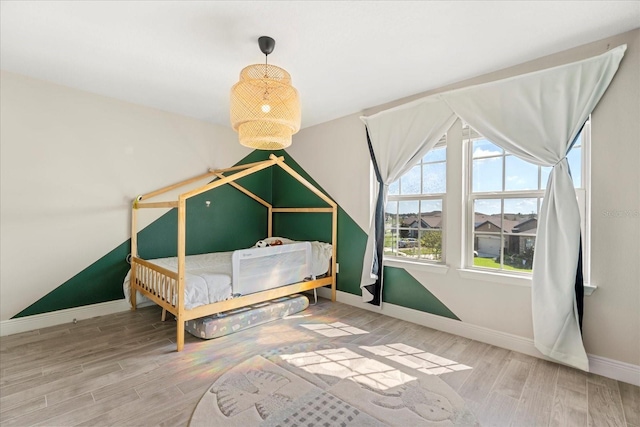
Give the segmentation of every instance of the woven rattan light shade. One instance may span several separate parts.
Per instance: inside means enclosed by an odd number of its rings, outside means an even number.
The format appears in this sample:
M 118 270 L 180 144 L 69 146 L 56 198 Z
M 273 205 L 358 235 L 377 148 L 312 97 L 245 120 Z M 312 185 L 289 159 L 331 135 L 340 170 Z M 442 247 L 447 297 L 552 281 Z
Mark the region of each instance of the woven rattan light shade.
M 242 145 L 255 149 L 270 150 L 276 150 L 285 148 L 291 145 L 291 138 L 300 128 L 301 119 L 298 92 L 291 84 L 291 78 L 288 72 L 281 68 L 266 64 L 255 64 L 244 68 L 240 74 L 240 81 L 231 88 L 231 102 L 230 113 L 232 126 L 239 134 L 239 140 Z

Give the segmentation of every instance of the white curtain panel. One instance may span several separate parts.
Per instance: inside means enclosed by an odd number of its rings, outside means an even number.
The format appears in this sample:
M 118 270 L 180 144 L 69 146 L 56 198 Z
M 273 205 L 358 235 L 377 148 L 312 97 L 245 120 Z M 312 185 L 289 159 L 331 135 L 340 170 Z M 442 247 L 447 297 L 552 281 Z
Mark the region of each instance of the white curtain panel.
M 398 108 L 382 112 L 365 119 L 371 138 L 379 165 L 392 165 L 399 171 L 386 177 L 384 183 L 391 183 L 417 162 L 418 157 L 394 157 L 389 161 L 384 157 L 394 154 L 394 149 L 404 150 L 395 144 L 404 144 L 403 138 L 389 139 L 399 135 L 409 135 L 419 141 L 419 131 L 427 135 L 442 134 L 439 121 L 429 129 L 432 112 L 437 112 L 436 117 L 447 117 L 442 126 L 454 123 L 438 103 L 447 104 L 450 113 L 461 118 L 494 143 L 522 159 L 542 166 L 553 166 L 538 219 L 537 237 L 533 265 L 532 292 L 532 305 L 535 345 L 544 355 L 580 369 L 588 370 L 588 360 L 582 341 L 578 320 L 575 293 L 575 285 L 580 239 L 580 216 L 566 155 L 582 126 L 608 87 L 627 48 L 623 45 L 598 56 L 566 65 L 436 95 L 408 104 L 406 109 Z M 413 162 L 400 167 L 404 159 Z M 419 109 L 426 105 L 430 107 L 421 113 Z M 371 134 L 375 128 L 375 139 Z
M 432 149 L 456 120 L 455 114 L 440 100 L 424 98 L 369 117 L 362 118 L 366 126 L 374 153 L 381 178 L 384 184 L 381 188 L 377 188 L 376 194 L 383 192 L 383 208 L 387 204 L 388 185 L 395 181 L 417 163 L 428 151 Z M 371 212 L 372 214 L 363 267 L 361 282 L 363 301 L 368 303 L 375 297 L 364 287 L 374 284 L 379 277 L 373 271 L 376 244 L 375 239 L 375 206 L 376 200 L 372 200 Z M 381 274 L 382 260 L 378 260 Z
M 575 286 L 580 240 L 580 213 L 566 155 L 584 123 L 608 87 L 626 50 L 625 44 L 602 55 L 578 62 L 487 84 L 470 87 L 444 94 L 442 98 L 456 114 L 489 140 L 523 160 L 544 166 L 553 166 L 538 219 L 537 237 L 533 263 L 532 290 L 532 308 L 535 346 L 544 354 L 556 360 L 588 371 L 588 359 L 583 344 L 579 325 L 575 293 Z

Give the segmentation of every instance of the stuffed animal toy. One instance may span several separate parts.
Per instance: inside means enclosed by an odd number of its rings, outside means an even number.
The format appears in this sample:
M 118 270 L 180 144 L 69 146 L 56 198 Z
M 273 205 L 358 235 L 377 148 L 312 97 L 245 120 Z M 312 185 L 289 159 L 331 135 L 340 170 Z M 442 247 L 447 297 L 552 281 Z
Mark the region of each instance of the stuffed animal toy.
M 262 240 L 258 241 L 255 246 L 255 247 L 260 248 L 272 246 L 284 245 L 283 241 L 277 239 L 268 244 L 266 241 Z

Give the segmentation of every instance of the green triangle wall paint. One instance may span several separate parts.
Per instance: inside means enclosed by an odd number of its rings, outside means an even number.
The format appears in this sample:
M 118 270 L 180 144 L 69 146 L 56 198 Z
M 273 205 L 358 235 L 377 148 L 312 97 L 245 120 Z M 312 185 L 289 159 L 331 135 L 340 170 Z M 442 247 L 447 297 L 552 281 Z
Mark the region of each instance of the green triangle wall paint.
M 461 320 L 408 272 L 404 268 L 384 267 L 383 280 L 383 301 L 389 303 L 433 314 L 457 320 Z
M 234 250 L 251 246 L 266 236 L 267 224 L 266 208 L 230 186 L 223 186 L 187 200 L 187 254 Z M 122 282 L 130 267 L 125 260 L 130 251 L 130 240 L 127 240 L 45 296 L 17 314 L 15 318 L 114 300 L 123 299 Z M 325 203 L 279 167 L 275 166 L 240 179 L 239 183 L 276 207 L 326 207 Z M 338 207 L 338 262 L 340 266 L 337 282 L 337 290 L 361 296 L 359 285 L 367 235 L 344 210 Z M 405 270 L 386 267 L 383 301 L 455 319 L 455 315 Z M 331 241 L 331 213 L 279 213 L 274 215 L 273 235 L 299 240 Z M 172 209 L 138 233 L 139 256 L 149 259 L 176 255 L 177 211 Z M 265 151 L 255 150 L 236 165 L 266 160 L 271 153 L 284 157 L 287 165 L 328 195 L 285 151 Z M 206 207 L 206 201 L 211 201 L 210 206 Z
M 364 250 L 366 245 L 366 235 L 362 230 L 342 208 L 338 207 L 338 240 L 337 261 L 340 265 L 340 272 L 337 276 L 337 289 L 346 292 L 358 295 L 362 295 L 359 287 Z M 331 241 L 331 215 L 321 213 L 317 214 L 301 213 L 282 213 L 274 216 L 274 235 L 280 235 L 300 240 L 308 240 Z M 274 190 L 273 206 L 322 207 L 326 206 L 322 200 L 314 194 L 306 190 L 300 183 L 285 172 L 276 167 L 274 171 Z M 285 152 L 281 150 L 276 155 L 285 157 L 286 164 L 319 189 L 325 194 L 331 197 L 298 163 Z
M 187 218 L 186 222 L 187 242 L 187 255 L 219 251 L 227 251 L 252 246 L 258 240 L 264 238 L 267 228 L 266 208 L 230 186 L 223 186 L 194 197 L 187 201 Z M 123 299 L 122 283 L 130 267 L 125 260 L 130 251 L 130 238 L 117 247 L 37 301 L 14 316 L 16 318 L 98 303 Z M 175 256 L 177 252 L 177 209 L 172 209 L 139 232 L 138 251 L 141 257 L 148 259 Z M 266 201 L 271 202 L 272 169 L 268 169 L 240 179 L 239 183 Z M 253 152 L 239 163 L 249 163 L 263 160 L 262 153 Z M 210 207 L 206 207 L 206 200 L 211 201 Z

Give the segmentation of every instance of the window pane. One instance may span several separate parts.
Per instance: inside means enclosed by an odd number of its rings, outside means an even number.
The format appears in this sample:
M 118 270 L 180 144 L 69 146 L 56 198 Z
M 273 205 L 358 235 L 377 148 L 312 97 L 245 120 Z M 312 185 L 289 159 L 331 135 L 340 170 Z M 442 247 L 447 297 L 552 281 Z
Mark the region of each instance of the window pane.
M 399 238 L 398 243 L 398 255 L 401 256 L 411 258 L 418 258 L 420 253 L 418 238 L 419 234 L 417 228 L 415 229 L 401 229 Z
M 479 192 L 502 191 L 502 157 L 494 158 L 473 160 L 473 173 L 472 177 L 473 181 L 473 192 Z
M 421 217 L 420 228 L 423 229 L 442 229 L 442 200 L 424 200 L 420 202 Z
M 503 154 L 503 150 L 499 147 L 489 141 L 485 139 L 473 141 L 473 158 L 478 158 L 499 155 Z
M 433 200 L 424 200 L 420 201 L 420 210 L 423 216 L 426 214 L 441 217 L 442 207 L 442 199 L 435 199 Z
M 446 160 L 446 147 L 438 147 L 433 149 L 424 156 L 422 161 L 425 162 L 443 161 Z
M 408 215 L 412 215 L 417 216 L 418 212 L 419 201 L 415 200 L 408 201 L 398 201 L 398 211 L 401 217 Z
M 433 261 L 437 261 L 441 260 L 442 252 L 442 230 L 424 230 L 420 232 L 420 239 L 419 237 L 420 249 L 419 258 Z
M 400 182 L 400 194 L 404 195 L 411 194 L 420 194 L 421 188 L 421 169 L 420 164 L 412 168 L 401 177 Z
M 499 221 L 502 210 L 502 201 L 499 199 L 479 199 L 475 200 L 473 208 L 476 216 L 495 216 Z
M 397 253 L 398 234 L 397 229 L 385 229 L 384 251 L 383 252 L 384 255 L 396 255 Z
M 422 192 L 423 194 L 444 193 L 446 192 L 446 168 L 445 163 L 435 163 L 431 164 L 427 164 L 423 166 L 423 183 Z
M 531 218 L 536 219 L 538 211 L 537 206 L 538 198 L 518 198 L 516 199 L 504 199 L 504 216 L 505 220 L 519 222 Z M 505 231 L 511 232 L 507 224 L 505 224 Z
M 406 242 L 408 238 L 409 240 L 417 243 L 411 245 L 407 245 L 410 247 L 417 246 L 418 231 L 417 227 L 415 228 L 399 228 L 399 248 L 406 247 L 408 246 L 402 243 Z
M 385 228 L 397 227 L 398 219 L 397 221 L 398 204 L 395 200 L 390 202 L 388 202 L 385 208 Z
M 538 188 L 538 166 L 534 164 L 524 161 L 512 155 L 505 156 L 505 191 L 528 190 L 534 190 Z
M 479 234 L 474 234 L 474 266 L 489 268 L 500 269 L 500 259 L 501 237 L 498 235 Z
M 574 184 L 574 188 L 582 188 L 581 167 L 581 148 L 574 148 L 568 153 L 567 157 L 569 164 L 570 171 Z
M 398 201 L 389 201 L 385 207 L 385 229 L 384 254 L 393 255 L 397 252 L 398 228 Z
M 402 239 L 410 237 L 413 238 L 417 238 L 417 230 L 419 227 L 419 217 L 418 215 L 419 201 L 402 201 L 398 202 L 399 216 L 399 225 L 402 229 L 399 233 L 399 237 Z M 403 247 L 400 243 L 398 247 Z
M 501 233 L 502 223 L 501 219 L 499 215 L 485 215 L 476 213 L 474 227 L 474 231 L 478 232 Z
M 388 195 L 398 195 L 399 193 L 400 184 L 400 180 L 396 180 L 396 181 L 389 185 L 389 190 Z
M 524 272 L 531 272 L 535 242 L 535 237 L 525 235 L 509 234 L 504 236 L 505 240 L 504 267 L 505 270 L 514 270 Z

